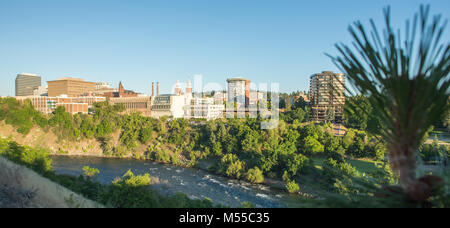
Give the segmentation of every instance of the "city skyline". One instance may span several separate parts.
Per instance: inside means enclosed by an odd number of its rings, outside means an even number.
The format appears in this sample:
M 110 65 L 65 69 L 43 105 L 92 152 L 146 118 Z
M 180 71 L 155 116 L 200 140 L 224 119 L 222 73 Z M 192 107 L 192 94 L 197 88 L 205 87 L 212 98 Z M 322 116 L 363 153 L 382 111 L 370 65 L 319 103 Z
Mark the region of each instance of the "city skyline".
M 3 31 L 0 37 L 0 87 L 0 96 L 14 96 L 14 77 L 23 72 L 41 75 L 44 87 L 46 82 L 64 77 L 84 78 L 88 81 L 107 82 L 117 85 L 121 80 L 130 89 L 147 94 L 151 94 L 151 81 L 161 82 L 161 93 L 170 93 L 176 80 L 184 81 L 192 80 L 195 74 L 202 75 L 205 83 L 212 82 L 220 83 L 225 88 L 227 78 L 236 77 L 248 78 L 257 83 L 279 82 L 281 92 L 308 91 L 310 75 L 324 71 L 340 72 L 324 53 L 336 54 L 334 44 L 338 42 L 347 43 L 350 39 L 347 30 L 348 25 L 359 18 L 365 25 L 372 17 L 377 24 L 382 24 L 382 9 L 390 4 L 395 27 L 404 28 L 404 18 L 410 18 L 421 3 L 430 4 L 433 12 L 449 16 L 450 4 L 446 1 L 400 1 L 383 1 L 373 2 L 348 1 L 344 4 L 330 1 L 322 1 L 306 4 L 296 1 L 268 2 L 264 1 L 228 2 L 195 1 L 170 3 L 155 1 L 151 2 L 99 1 L 58 2 L 54 1 L 1 1 L 0 6 L 0 27 Z M 443 38 L 448 40 L 449 34 L 445 33 Z

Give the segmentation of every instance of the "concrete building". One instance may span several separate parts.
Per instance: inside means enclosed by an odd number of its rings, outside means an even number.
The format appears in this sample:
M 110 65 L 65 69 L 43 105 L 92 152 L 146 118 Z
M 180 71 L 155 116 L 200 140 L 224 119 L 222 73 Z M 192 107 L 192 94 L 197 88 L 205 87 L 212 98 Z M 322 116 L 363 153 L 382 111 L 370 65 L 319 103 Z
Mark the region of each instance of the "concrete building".
M 23 74 L 18 74 L 15 81 L 15 95 L 18 96 L 31 96 L 34 94 L 34 90 L 38 89 L 41 85 L 41 80 L 42 80 L 40 76 L 33 74 L 21 73 Z
M 175 118 L 184 118 L 185 114 L 185 106 L 191 103 L 192 98 L 193 100 L 192 87 L 191 83 L 192 82 L 188 81 L 186 86 L 185 93 L 183 93 L 182 89 L 178 81 L 177 82 L 174 89 L 174 94 L 165 94 L 159 95 L 159 82 L 157 82 L 157 89 L 156 96 L 154 96 L 154 83 L 152 83 L 152 97 L 151 116 L 154 118 L 160 118 L 164 116 Z
M 76 97 L 91 94 L 95 91 L 95 83 L 93 82 L 87 82 L 82 79 L 73 78 L 67 77 L 68 78 L 63 78 L 53 81 L 48 81 L 48 96 L 53 97 L 55 97 L 63 95 L 67 95 L 70 97 Z
M 214 119 L 223 118 L 224 116 L 225 105 L 221 104 L 213 104 L 215 103 L 214 98 L 192 98 L 190 104 L 185 105 L 185 112 L 184 117 L 187 119 L 196 118 L 207 119 L 209 120 Z
M 152 102 L 151 111 L 151 116 L 154 118 L 158 118 L 158 119 L 164 116 L 166 116 L 174 118 L 183 118 L 184 116 L 184 107 L 186 103 L 186 99 L 184 95 L 166 94 L 165 94 L 154 97 Z
M 324 71 L 321 73 L 315 74 L 310 77 L 310 94 L 311 116 L 312 120 L 317 121 L 327 121 L 341 122 L 345 103 L 345 75 L 340 73 L 334 73 L 331 71 Z
M 250 99 L 250 80 L 242 78 L 229 78 L 231 79 L 227 79 L 227 93 L 228 95 L 227 102 L 233 102 L 237 103 L 238 107 L 244 105 L 245 109 L 249 107 Z

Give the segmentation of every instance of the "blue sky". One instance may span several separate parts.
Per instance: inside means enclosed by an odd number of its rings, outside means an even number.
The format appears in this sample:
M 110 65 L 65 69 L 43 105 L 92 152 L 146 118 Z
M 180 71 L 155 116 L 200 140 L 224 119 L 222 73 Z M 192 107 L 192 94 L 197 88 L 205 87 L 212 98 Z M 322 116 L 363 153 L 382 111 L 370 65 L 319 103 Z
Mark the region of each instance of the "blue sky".
M 171 0 L 158 1 L 78 0 L 0 0 L 0 96 L 14 95 L 14 80 L 18 72 L 41 74 L 44 82 L 67 76 L 84 78 L 89 81 L 109 81 L 116 87 L 121 80 L 126 88 L 150 94 L 152 81 L 160 81 L 162 94 L 169 92 L 176 80 L 185 81 L 197 74 L 203 75 L 204 83 L 213 82 L 224 83 L 227 77 L 246 77 L 255 82 L 278 82 L 283 92 L 309 89 L 309 75 L 325 70 L 338 70 L 324 53 L 336 54 L 334 46 L 336 42 L 350 43 L 350 37 L 347 30 L 350 23 L 356 20 L 367 22 L 371 18 L 381 25 L 383 7 L 390 5 L 394 24 L 403 27 L 405 19 L 409 18 L 418 10 L 420 3 L 430 3 L 432 14 L 439 13 L 447 18 L 450 13 L 450 1 L 446 0 L 374 0 L 370 1 L 348 0 L 285 1 L 243 0 L 238 1 L 228 0 Z M 449 35 L 447 30 L 442 40 L 449 41 Z

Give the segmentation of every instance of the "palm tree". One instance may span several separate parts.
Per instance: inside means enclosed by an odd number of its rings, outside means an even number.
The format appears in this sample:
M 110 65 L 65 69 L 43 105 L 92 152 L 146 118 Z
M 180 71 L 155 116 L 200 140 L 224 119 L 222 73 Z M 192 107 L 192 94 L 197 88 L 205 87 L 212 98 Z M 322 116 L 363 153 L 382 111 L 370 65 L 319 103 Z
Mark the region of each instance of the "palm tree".
M 354 40 L 351 48 L 341 43 L 335 45 L 340 54 L 336 58 L 329 55 L 335 64 L 346 74 L 354 90 L 368 97 L 376 115 L 380 120 L 382 126 L 374 132 L 386 141 L 391 167 L 398 172 L 400 185 L 410 195 L 419 188 L 424 191 L 429 187 L 421 185 L 416 176 L 416 157 L 421 140 L 429 127 L 434 123 L 442 118 L 449 108 L 448 104 L 450 79 L 448 74 L 450 69 L 450 47 L 447 40 L 443 44 L 440 40 L 447 22 L 441 23 L 441 15 L 434 16 L 430 23 L 429 16 L 429 6 L 421 6 L 418 14 L 413 15 L 412 23 L 407 19 L 404 39 L 401 39 L 400 30 L 395 30 L 391 27 L 390 12 L 389 7 L 384 10 L 385 20 L 385 27 L 381 36 L 373 21 L 370 21 L 371 29 L 369 34 L 359 20 L 349 27 L 349 31 Z M 347 92 L 352 94 L 352 90 L 347 87 Z

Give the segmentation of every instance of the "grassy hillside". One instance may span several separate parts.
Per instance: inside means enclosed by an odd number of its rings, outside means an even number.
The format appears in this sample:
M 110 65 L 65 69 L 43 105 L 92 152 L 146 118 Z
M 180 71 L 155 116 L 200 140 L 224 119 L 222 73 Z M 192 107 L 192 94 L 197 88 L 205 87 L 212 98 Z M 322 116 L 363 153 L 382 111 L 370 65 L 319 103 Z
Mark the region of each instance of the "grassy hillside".
M 53 182 L 48 179 L 43 177 L 32 170 L 26 167 L 18 165 L 0 156 L 0 208 L 97 208 L 104 207 L 100 204 L 87 199 L 60 185 Z

